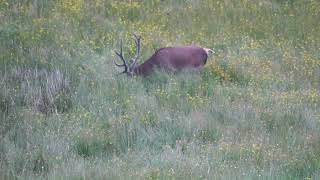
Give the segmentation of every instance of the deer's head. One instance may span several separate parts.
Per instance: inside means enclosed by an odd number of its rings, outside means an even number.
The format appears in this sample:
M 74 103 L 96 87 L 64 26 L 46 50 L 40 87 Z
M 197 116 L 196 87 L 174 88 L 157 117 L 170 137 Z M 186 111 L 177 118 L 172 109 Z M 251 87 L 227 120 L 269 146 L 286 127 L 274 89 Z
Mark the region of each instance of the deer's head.
M 134 57 L 132 58 L 131 59 L 131 64 L 129 64 L 129 60 L 128 62 L 124 57 L 123 52 L 122 40 L 120 43 L 120 52 L 116 51 L 115 52 L 117 56 L 121 59 L 123 64 L 117 64 L 115 61 L 115 65 L 119 67 L 123 67 L 124 69 L 124 71 L 120 73 L 123 74 L 127 74 L 129 76 L 133 76 L 134 74 L 134 70 L 136 67 L 137 60 L 139 59 L 140 51 L 140 43 L 141 37 L 136 35 L 137 34 L 133 34 L 134 38 L 134 40 L 136 48 L 136 53 Z

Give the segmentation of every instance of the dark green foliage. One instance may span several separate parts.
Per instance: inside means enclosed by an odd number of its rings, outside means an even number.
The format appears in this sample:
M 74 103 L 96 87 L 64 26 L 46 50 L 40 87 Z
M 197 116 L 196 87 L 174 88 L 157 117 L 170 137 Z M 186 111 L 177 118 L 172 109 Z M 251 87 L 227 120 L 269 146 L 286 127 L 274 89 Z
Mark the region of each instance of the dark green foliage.
M 33 161 L 33 171 L 38 174 L 44 174 L 48 172 L 49 171 L 49 167 L 48 160 L 46 160 L 42 151 L 39 151 L 37 154 L 37 155 Z
M 221 134 L 218 129 L 214 129 L 213 127 L 208 127 L 210 128 L 200 130 L 200 131 L 198 135 L 198 139 L 204 142 L 209 142 L 214 143 L 218 141 L 221 137 Z
M 98 156 L 98 157 L 105 156 L 111 156 L 112 154 L 117 152 L 117 150 L 114 146 L 111 141 L 107 140 L 107 137 L 81 137 L 77 138 L 76 137 L 74 148 L 75 152 L 79 155 L 85 158 L 88 158 Z

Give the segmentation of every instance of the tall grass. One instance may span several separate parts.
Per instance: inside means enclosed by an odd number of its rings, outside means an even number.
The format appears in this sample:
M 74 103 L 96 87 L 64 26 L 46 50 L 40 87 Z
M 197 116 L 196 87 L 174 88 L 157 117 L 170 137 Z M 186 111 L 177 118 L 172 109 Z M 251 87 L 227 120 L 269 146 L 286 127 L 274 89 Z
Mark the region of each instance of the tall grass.
M 0 165 L 0 179 L 203 179 L 318 179 L 320 174 L 320 26 L 318 22 L 320 18 L 319 2 L 315 0 L 291 1 L 266 0 L 260 1 L 233 0 L 223 1 L 214 0 L 144 1 L 70 0 L 38 1 L 0 0 Z M 159 71 L 146 78 L 116 75 L 119 71 L 112 62 L 116 59 L 113 52 L 121 38 L 124 43 L 127 58 L 135 51 L 131 37 L 134 32 L 142 36 L 142 59 L 147 59 L 157 48 L 191 43 L 215 49 L 216 53 L 210 57 L 203 72 L 173 74 Z

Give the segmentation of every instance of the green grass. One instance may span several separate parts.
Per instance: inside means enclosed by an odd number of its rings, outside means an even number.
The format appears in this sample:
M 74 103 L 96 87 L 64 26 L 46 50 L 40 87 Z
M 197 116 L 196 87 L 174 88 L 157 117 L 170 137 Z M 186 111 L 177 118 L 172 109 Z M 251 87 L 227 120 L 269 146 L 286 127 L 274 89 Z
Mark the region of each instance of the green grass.
M 272 0 L 252 1 L 184 0 L 152 1 L 64 0 L 42 1 L 0 0 L 0 179 L 288 179 L 318 179 L 320 175 L 320 57 L 320 4 L 317 0 L 287 1 Z M 120 71 L 113 63 L 120 38 L 124 41 L 126 58 L 134 53 L 133 32 L 142 36 L 142 55 L 140 63 L 151 55 L 157 48 L 191 43 L 214 49 L 216 53 L 210 57 L 207 64 L 202 72 L 173 74 L 159 71 L 146 78 L 138 77 L 130 78 L 124 75 L 115 75 Z

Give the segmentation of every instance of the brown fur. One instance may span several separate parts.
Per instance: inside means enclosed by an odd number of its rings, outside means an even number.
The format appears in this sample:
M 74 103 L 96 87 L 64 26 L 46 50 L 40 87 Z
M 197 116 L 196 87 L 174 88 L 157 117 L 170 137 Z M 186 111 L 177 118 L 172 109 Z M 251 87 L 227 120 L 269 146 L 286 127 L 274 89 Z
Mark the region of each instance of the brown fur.
M 121 40 L 120 50 L 119 52 L 115 51 L 116 55 L 122 60 L 123 64 L 117 64 L 115 61 L 115 65 L 119 67 L 124 67 L 124 71 L 121 73 L 126 73 L 127 75 L 132 76 L 139 75 L 146 76 L 152 73 L 156 69 L 162 69 L 173 72 L 176 72 L 188 70 L 201 70 L 205 64 L 206 64 L 209 52 L 213 52 L 211 49 L 194 46 L 188 46 L 170 47 L 162 48 L 158 50 L 148 59 L 143 63 L 141 65 L 137 65 L 136 63 L 140 54 L 140 37 L 135 34 L 133 34 L 136 47 L 136 54 L 134 58 L 132 58 L 132 62 L 130 66 L 128 65 L 128 61 L 124 59 L 122 44 Z
M 203 48 L 198 47 L 194 46 L 182 46 L 180 47 L 174 47 L 162 48 L 158 50 L 147 60 L 144 63 L 133 68 L 133 75 L 141 75 L 146 76 L 153 72 L 155 68 L 158 68 L 174 72 L 177 72 L 185 70 L 201 70 L 206 63 L 208 56 L 208 52 Z

